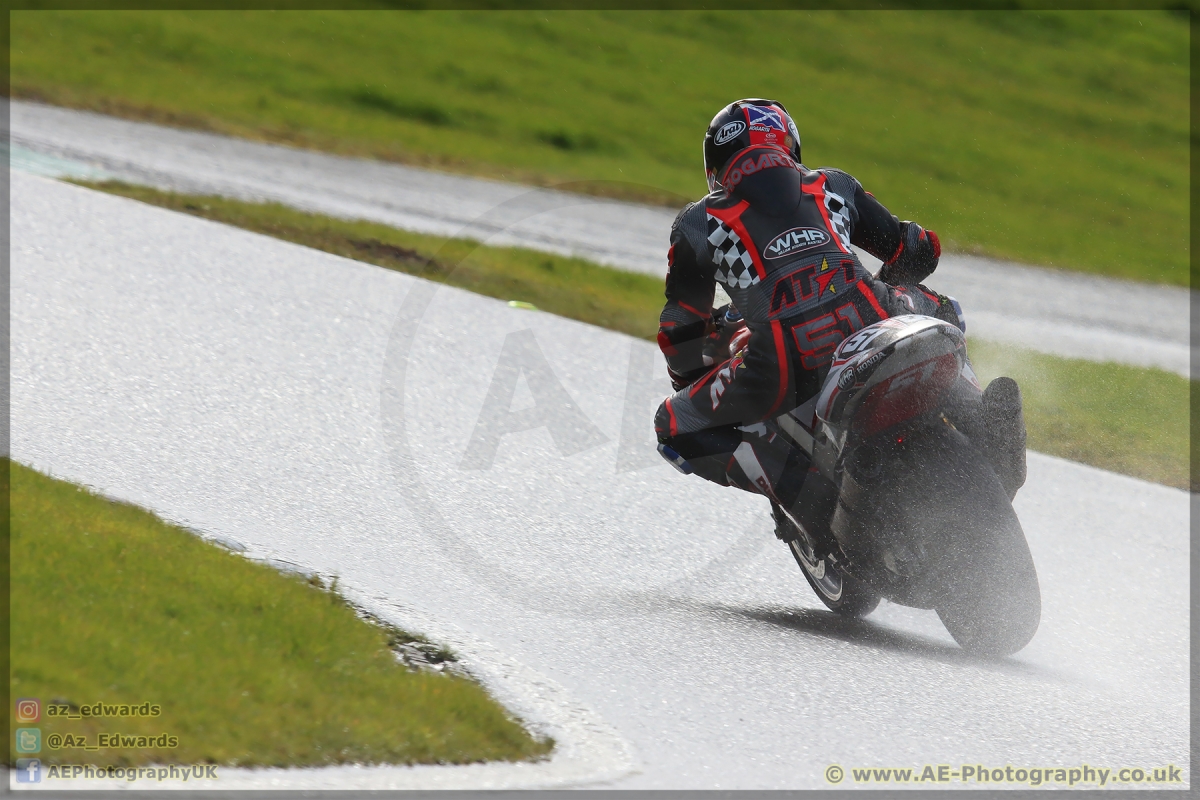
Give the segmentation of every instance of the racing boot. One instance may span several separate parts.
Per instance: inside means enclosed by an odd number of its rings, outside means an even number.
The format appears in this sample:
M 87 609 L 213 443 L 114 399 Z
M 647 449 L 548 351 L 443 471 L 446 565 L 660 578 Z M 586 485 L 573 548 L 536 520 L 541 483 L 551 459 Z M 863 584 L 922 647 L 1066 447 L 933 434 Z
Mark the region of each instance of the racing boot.
M 1012 378 L 1001 377 L 991 381 L 982 394 L 982 417 L 985 439 L 985 450 L 999 478 L 1011 501 L 1020 487 L 1025 483 L 1027 473 L 1026 450 L 1026 429 L 1023 417 L 1021 393 L 1018 385 Z

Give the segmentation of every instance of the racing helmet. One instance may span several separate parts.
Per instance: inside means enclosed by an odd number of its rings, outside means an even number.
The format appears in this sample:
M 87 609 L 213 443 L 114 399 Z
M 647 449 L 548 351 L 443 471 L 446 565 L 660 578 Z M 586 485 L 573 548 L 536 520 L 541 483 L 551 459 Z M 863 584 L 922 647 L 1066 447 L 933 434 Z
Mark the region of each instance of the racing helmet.
M 798 165 L 801 161 L 801 143 L 799 134 L 793 120 L 781 102 L 759 98 L 739 100 L 725 107 L 711 121 L 704 139 L 704 163 L 710 192 L 721 188 L 720 175 L 731 159 L 746 148 L 755 145 L 772 145 L 788 152 Z

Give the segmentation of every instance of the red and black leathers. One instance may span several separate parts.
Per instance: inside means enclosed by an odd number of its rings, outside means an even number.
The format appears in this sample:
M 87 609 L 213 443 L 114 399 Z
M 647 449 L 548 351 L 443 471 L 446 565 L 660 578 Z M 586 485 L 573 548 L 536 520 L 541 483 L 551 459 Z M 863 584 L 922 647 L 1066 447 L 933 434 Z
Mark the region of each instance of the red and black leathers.
M 655 421 L 658 437 L 706 479 L 766 494 L 790 506 L 810 465 L 784 462 L 788 451 L 770 447 L 758 422 L 800 405 L 818 392 L 834 350 L 843 338 L 866 325 L 898 314 L 927 314 L 960 323 L 950 300 L 919 285 L 936 267 L 941 248 L 935 233 L 897 219 L 851 176 L 836 169 L 808 170 L 778 147 L 754 146 L 744 149 L 725 166 L 719 181 L 724 188 L 685 208 L 672 225 L 665 303 L 658 338 L 677 392 L 660 406 Z M 704 344 L 714 326 L 712 302 L 719 282 L 751 329 L 750 341 L 738 356 L 719 364 L 705 363 Z M 886 262 L 877 278 L 866 272 L 850 245 L 855 245 Z

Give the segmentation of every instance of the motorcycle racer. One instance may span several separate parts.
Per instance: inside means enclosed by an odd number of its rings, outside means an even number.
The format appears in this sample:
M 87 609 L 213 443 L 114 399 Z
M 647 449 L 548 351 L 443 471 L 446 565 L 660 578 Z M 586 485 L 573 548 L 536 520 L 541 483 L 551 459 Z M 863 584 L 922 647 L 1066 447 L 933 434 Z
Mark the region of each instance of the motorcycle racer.
M 714 117 L 704 138 L 704 159 L 710 194 L 681 210 L 671 229 L 665 296 L 658 337 L 675 393 L 661 404 L 654 419 L 660 452 L 681 471 L 693 472 L 712 482 L 766 495 L 811 528 L 820 527 L 831 488 L 794 449 L 772 446 L 772 437 L 759 422 L 803 404 L 818 392 L 837 344 L 862 327 L 899 314 L 924 314 L 963 326 L 956 302 L 921 285 L 937 266 L 941 247 L 937 235 L 910 221 L 900 221 L 849 174 L 833 168 L 809 169 L 802 164 L 800 135 L 781 102 L 747 98 L 730 104 Z M 749 332 L 748 341 L 733 359 L 719 356 L 741 314 Z M 851 246 L 855 245 L 884 262 L 877 275 L 868 274 Z M 729 294 L 735 308 L 712 309 L 717 283 Z

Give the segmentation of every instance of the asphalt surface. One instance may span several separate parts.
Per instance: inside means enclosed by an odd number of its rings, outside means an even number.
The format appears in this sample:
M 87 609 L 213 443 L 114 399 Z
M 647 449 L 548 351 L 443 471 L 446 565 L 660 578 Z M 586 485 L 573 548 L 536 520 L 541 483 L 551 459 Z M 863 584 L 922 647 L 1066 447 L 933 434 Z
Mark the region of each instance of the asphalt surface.
M 338 578 L 354 597 L 387 616 L 464 644 L 493 688 L 537 729 L 562 733 L 571 751 L 566 769 L 477 785 L 600 785 L 627 788 L 823 788 L 827 767 L 1020 766 L 1181 767 L 1189 780 L 1188 494 L 1033 453 L 1017 506 L 1040 574 L 1044 607 L 1040 632 L 1024 651 L 1000 662 L 971 659 L 954 645 L 933 613 L 884 604 L 866 622 L 847 622 L 822 610 L 772 529 L 761 499 L 679 475 L 650 453 L 650 412 L 664 389 L 652 344 L 136 202 L 12 172 L 12 453 L 18 461 L 150 508 L 209 536 L 242 543 L 251 553 Z M 311 773 L 272 776 L 273 784 L 328 785 Z M 350 770 L 367 786 L 374 772 Z
M 253 200 L 273 200 L 304 209 L 342 217 L 374 220 L 405 229 L 577 255 L 620 268 L 664 275 L 666 246 L 674 210 L 598 199 L 564 191 L 536 190 L 513 184 L 444 174 L 404 166 L 343 157 L 134 122 L 73 110 L 16 101 L 11 104 L 12 159 L 15 166 L 38 173 L 120 178 L 132 182 L 193 193 L 208 193 Z M 966 256 L 946 255 L 929 285 L 958 298 L 966 309 L 970 334 L 1066 356 L 1153 366 L 1190 375 L 1189 292 L 1185 289 L 1127 282 Z M 868 266 L 879 263 L 864 254 Z

